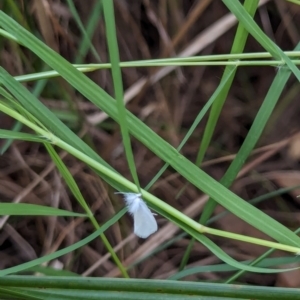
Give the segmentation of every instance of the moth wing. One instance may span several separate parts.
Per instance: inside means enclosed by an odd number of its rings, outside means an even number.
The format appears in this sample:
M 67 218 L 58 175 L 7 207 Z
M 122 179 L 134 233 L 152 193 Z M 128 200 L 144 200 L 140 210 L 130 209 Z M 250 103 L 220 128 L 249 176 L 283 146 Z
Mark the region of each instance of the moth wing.
M 131 214 L 135 214 L 133 213 L 138 209 L 139 203 L 139 202 L 143 200 L 139 197 L 141 197 L 141 194 L 131 193 L 122 193 L 124 197 L 124 199 L 128 208 L 128 212 Z
M 139 205 L 135 212 L 133 213 L 134 223 L 134 233 L 138 236 L 142 238 L 146 238 L 150 235 L 157 231 L 158 228 L 157 223 L 153 215 L 150 210 L 147 206 L 144 201 L 140 201 Z

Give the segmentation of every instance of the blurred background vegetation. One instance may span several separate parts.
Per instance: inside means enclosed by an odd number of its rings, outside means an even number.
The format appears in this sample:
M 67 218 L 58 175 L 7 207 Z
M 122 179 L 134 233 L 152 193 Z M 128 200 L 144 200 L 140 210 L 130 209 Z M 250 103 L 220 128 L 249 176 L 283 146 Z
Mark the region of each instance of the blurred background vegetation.
M 169 57 L 200 55 L 216 55 L 230 53 L 235 34 L 237 22 L 222 1 L 210 0 L 142 0 L 138 1 L 120 0 L 114 2 L 120 61 L 143 61 Z M 200 111 L 217 88 L 225 68 L 222 64 L 211 66 L 179 66 L 173 70 L 169 67 L 141 67 L 121 68 L 127 110 L 129 110 L 166 141 L 177 148 Z M 24 1 L 2 0 L 0 9 L 70 62 L 74 64 L 104 63 L 109 61 L 101 1 L 59 0 L 32 0 Z M 288 81 L 256 147 L 242 170 L 241 176 L 233 182 L 231 190 L 247 201 L 275 191 L 299 185 L 300 138 L 299 105 L 300 84 L 293 75 Z M 139 240 L 132 233 L 132 221 L 128 215 L 120 221 L 121 229 L 111 226 L 106 232 L 106 236 L 113 247 L 117 247 L 118 255 L 123 264 L 130 267 L 129 275 L 136 278 L 167 279 L 185 268 L 208 267 L 181 277 L 190 281 L 225 282 L 234 272 L 223 265 L 214 271 L 212 266 L 223 263 L 198 241 L 191 246 L 186 265 L 182 261 L 191 239 L 162 217 L 156 216 L 161 229 L 147 240 Z M 222 110 L 201 168 L 216 180 L 220 180 L 243 143 L 255 117 L 278 70 L 277 66 L 252 64 L 238 68 Z M 53 206 L 72 211 L 80 211 L 79 205 L 60 176 L 48 153 L 41 144 L 21 141 L 1 140 L 0 193 L 2 202 L 19 202 Z M 132 180 L 124 152 L 119 125 L 80 94 L 62 78 L 46 76 L 46 79 L 28 80 L 23 84 L 60 119 L 96 151 L 99 155 L 122 175 Z M 8 268 L 50 253 L 79 241 L 95 230 L 90 222 L 83 218 L 13 216 L 0 218 L 0 269 Z M 87 245 L 50 262 L 41 269 L 35 268 L 31 273 L 40 272 L 48 274 L 117 277 L 120 273 L 100 239 L 96 239 Z M 262 1 L 254 19 L 263 31 L 284 51 L 292 51 L 300 40 L 300 5 L 284 0 Z M 107 184 L 84 164 L 70 155 L 60 153 L 97 221 L 102 224 L 125 205 L 118 197 L 113 196 Z M 175 208 L 198 221 L 207 198 L 172 168 L 168 168 L 152 187 L 151 192 Z M 11 40 L 0 37 L 0 65 L 14 76 L 43 72 L 51 69 L 32 52 Z M 300 188 L 281 192 L 257 204 L 258 208 L 292 230 L 300 227 Z M 133 137 L 132 146 L 139 180 L 142 187 L 147 185 L 163 165 L 162 161 Z M 267 286 L 300 287 L 300 270 L 290 272 L 270 274 L 246 273 L 237 279 L 239 283 Z M 263 254 L 266 248 L 229 239 L 213 237 L 213 241 L 232 257 L 239 261 L 251 260 Z M 230 213 L 214 222 L 211 226 L 223 230 L 265 239 L 267 236 Z M 208 117 L 206 115 L 180 153 L 195 163 Z M 86 74 L 114 98 L 114 90 L 110 69 L 100 69 Z M 0 128 L 21 130 L 21 126 L 8 116 L 1 114 Z M 244 52 L 265 52 L 261 45 L 249 35 Z M 299 260 L 291 261 L 288 266 L 285 260 L 284 267 L 299 267 Z M 270 257 L 280 258 L 285 255 L 277 250 Z M 215 214 L 222 213 L 225 209 L 217 205 Z

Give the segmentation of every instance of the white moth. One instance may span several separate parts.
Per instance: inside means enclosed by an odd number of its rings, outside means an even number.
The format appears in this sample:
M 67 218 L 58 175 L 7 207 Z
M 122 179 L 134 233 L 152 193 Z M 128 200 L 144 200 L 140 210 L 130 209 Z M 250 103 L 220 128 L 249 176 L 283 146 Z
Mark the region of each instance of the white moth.
M 158 228 L 157 223 L 153 215 L 148 207 L 141 197 L 142 195 L 139 193 L 127 193 L 119 192 L 116 194 L 122 194 L 128 208 L 128 212 L 133 216 L 134 224 L 134 232 L 138 237 L 142 238 L 146 238 L 152 234 L 157 231 Z

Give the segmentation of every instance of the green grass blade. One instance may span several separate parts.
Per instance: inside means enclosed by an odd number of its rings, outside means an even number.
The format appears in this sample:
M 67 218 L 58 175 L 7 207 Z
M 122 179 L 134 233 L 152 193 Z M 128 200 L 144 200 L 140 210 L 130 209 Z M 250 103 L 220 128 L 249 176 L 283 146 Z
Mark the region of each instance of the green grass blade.
M 76 148 L 91 156 L 94 159 L 105 165 L 105 166 L 111 169 L 113 168 L 108 164 L 98 155 L 85 143 L 72 131 L 62 122 L 44 105 L 31 93 L 27 90 L 24 86 L 20 85 L 18 87 L 12 88 L 14 84 L 12 78 L 5 70 L 1 68 L 3 81 L 1 81 L 4 86 L 8 89 L 10 89 L 15 98 L 19 101 L 26 110 L 43 123 L 49 130 L 62 139 L 72 145 Z M 44 44 L 41 42 L 42 46 Z
M 42 300 L 45 299 L 38 296 L 25 294 L 27 293 L 21 290 L 22 289 L 14 288 L 0 288 L 0 293 L 1 299 L 5 300 L 9 300 L 9 299 L 13 300 L 17 299 L 26 300 Z
M 43 124 L 53 133 L 58 136 L 62 139 L 88 155 L 98 162 L 104 165 L 109 169 L 113 170 L 113 168 L 98 155 L 72 131 L 63 123 L 45 106 L 32 94 L 22 85 L 15 86 L 15 81 L 4 69 L 0 68 L 0 72 L 2 75 L 3 80 L 0 80 L 12 93 L 15 97 L 26 109 L 22 108 L 25 113 L 26 110 L 28 114 L 32 115 Z M 120 188 L 118 183 L 117 183 L 104 176 L 105 180 L 109 183 L 116 188 Z
M 195 282 L 182 281 L 178 282 L 171 280 L 122 279 L 114 278 L 106 278 L 58 277 L 13 276 L 0 277 L 0 287 L 5 289 L 12 288 L 26 288 L 40 290 L 46 290 L 50 289 L 63 291 L 72 290 L 84 292 L 90 296 L 89 292 L 106 292 L 106 294 L 95 294 L 94 299 L 161 299 L 166 300 L 172 299 L 176 300 L 189 299 L 221 299 L 227 298 L 242 299 L 252 299 L 297 300 L 299 299 L 300 288 L 261 287 L 249 285 L 228 285 L 217 283 Z M 85 297 L 80 299 L 90 299 Z M 134 296 L 138 294 L 139 298 Z
M 60 173 L 64 179 L 70 190 L 78 202 L 90 217 L 92 214 L 90 210 L 75 181 L 73 177 L 68 169 L 54 149 L 51 144 L 45 143 L 43 144 L 46 148 L 53 162 L 54 162 Z
M 35 85 L 32 91 L 33 95 L 34 95 L 37 97 L 40 95 L 45 86 L 47 82 L 47 80 L 39 80 Z M 12 138 L 6 140 L 2 147 L 0 147 L 0 155 L 3 155 L 8 149 L 11 145 L 14 139 Z M 20 122 L 16 122 L 11 130 L 17 132 L 21 131 L 22 127 L 22 125 Z
M 274 249 L 269 249 L 264 253 L 251 262 L 251 265 L 256 265 L 262 262 L 270 255 L 276 250 Z M 245 271 L 244 270 L 240 270 L 237 272 L 228 279 L 227 279 L 225 283 L 231 283 L 236 280 L 241 276 L 243 275 Z M 299 234 L 300 232 L 300 227 L 294 232 L 297 234 Z
M 119 212 L 99 229 L 94 232 L 94 233 L 74 244 L 50 254 L 19 265 L 2 270 L 0 270 L 0 276 L 3 276 L 23 271 L 38 265 L 43 264 L 43 263 L 54 259 L 64 255 L 81 247 L 87 244 L 96 238 L 116 222 L 126 213 L 126 209 L 125 208 Z
M 228 73 L 222 80 L 217 88 L 213 94 L 204 106 L 200 112 L 199 112 L 192 125 L 183 139 L 177 149 L 178 153 L 181 150 L 191 136 L 194 131 L 201 121 L 209 109 L 224 90 L 231 78 L 234 73 L 235 73 L 236 69 L 235 67 L 230 67 Z M 151 187 L 160 177 L 169 166 L 170 165 L 166 163 L 158 172 L 153 178 L 147 185 L 144 190 L 147 190 L 151 188 Z
M 60 216 L 81 217 L 87 217 L 87 215 L 85 214 L 77 213 L 65 210 L 52 207 L 45 206 L 33 204 L 21 203 L 0 203 L 0 215 L 10 215 L 27 216 L 25 215 L 32 216 Z
M 291 74 L 290 70 L 286 68 L 281 68 L 278 72 L 266 96 L 244 141 L 236 156 L 232 162 L 224 175 L 220 181 L 225 187 L 229 187 L 233 182 L 244 164 L 246 160 L 257 143 L 278 101 L 282 92 L 285 87 L 288 80 Z M 211 215 L 216 205 L 215 201 L 212 199 L 210 199 L 207 204 L 207 208 L 203 213 L 200 220 L 201 223 L 205 223 Z
M 191 267 L 177 273 L 173 275 L 168 278 L 170 280 L 178 280 L 190 275 L 211 272 L 229 272 L 236 271 L 237 269 L 229 265 L 225 264 L 216 264 L 214 265 L 210 265 Z M 257 264 L 257 266 L 265 268 L 268 267 L 278 266 L 286 264 L 299 263 L 300 258 L 296 257 L 275 257 L 277 258 L 272 258 L 266 259 L 263 261 Z M 253 262 L 252 260 L 242 261 L 241 263 L 249 265 Z
M 122 79 L 119 56 L 118 45 L 116 34 L 115 19 L 114 12 L 113 1 L 109 0 L 103 2 L 103 9 L 106 28 L 106 34 L 108 45 L 109 54 L 111 63 L 111 70 L 113 81 L 115 95 L 118 112 L 119 116 L 118 120 L 120 125 L 127 162 L 134 182 L 140 191 L 140 185 L 135 164 L 131 144 L 127 122 L 126 115 L 126 110 L 124 102 L 123 87 Z
M 73 2 L 73 0 L 67 0 L 68 5 L 71 12 L 83 36 L 83 39 L 81 44 L 79 48 L 79 59 L 77 59 L 76 63 L 80 63 L 80 62 L 85 55 L 86 55 L 88 48 L 90 48 L 92 53 L 97 60 L 97 61 L 101 62 L 101 59 L 98 53 L 93 45 L 91 41 L 90 35 L 89 33 L 93 32 L 96 24 L 98 23 L 94 22 L 90 25 L 92 30 L 88 32 L 85 30 L 84 26 L 81 21 L 80 17 Z M 94 16 L 94 14 L 98 17 L 100 16 L 95 14 L 96 13 L 100 12 L 102 5 L 101 1 L 96 1 L 94 5 L 94 9 L 92 9 L 92 13 Z
M 0 148 L 0 155 L 3 155 L 8 149 L 11 145 L 14 140 L 15 139 L 9 135 L 14 136 L 17 132 L 17 135 L 22 128 L 22 123 L 16 121 L 11 130 L 7 130 L 6 137 L 3 136 L 5 136 L 5 132 L 2 136 L 1 131 L 2 131 L 0 128 L 0 138 L 3 139 L 7 139 L 4 143 Z M 31 135 L 31 138 L 36 138 L 36 137 Z M 23 140 L 23 138 L 22 138 L 19 140 Z M 14 138 L 17 139 L 19 138 Z
M 22 273 L 26 273 L 27 275 L 32 273 L 32 275 L 36 273 L 40 273 L 45 275 L 48 276 L 62 276 L 79 277 L 80 275 L 76 273 L 69 271 L 70 270 L 56 269 L 55 268 L 48 266 L 36 266 L 31 268 L 30 268 L 18 273 L 18 274 L 22 275 Z
M 73 177 L 70 172 L 61 159 L 54 149 L 51 144 L 44 143 L 45 146 L 53 161 L 57 167 L 60 173 L 63 177 L 69 188 L 74 196 L 85 211 L 97 231 L 100 227 L 92 212 L 89 207 L 81 193 Z M 118 257 L 106 236 L 102 233 L 100 237 L 106 248 L 109 252 L 114 260 L 116 264 L 119 268 L 123 276 L 129 278 L 125 268 L 121 262 Z
M 261 268 L 244 264 L 237 261 L 231 257 L 226 253 L 224 251 L 205 235 L 201 234 L 192 228 L 181 222 L 177 220 L 178 225 L 186 232 L 190 234 L 192 237 L 201 243 L 224 262 L 240 270 L 249 271 L 249 272 L 268 273 L 277 273 L 282 271 L 282 269 L 271 269 Z M 160 210 L 158 210 L 158 212 L 174 222 L 175 222 L 174 217 Z M 295 268 L 291 269 L 285 269 L 283 272 L 294 270 L 295 270 L 299 268 Z
M 199 165 L 201 164 L 204 158 L 206 152 L 209 145 L 217 122 L 223 106 L 235 76 L 236 70 L 233 74 L 232 74 L 225 87 L 223 93 L 218 96 L 211 110 L 207 124 L 205 128 L 198 155 L 196 159 L 196 164 Z M 231 54 L 242 53 L 244 49 L 248 35 L 248 33 L 245 29 L 243 25 L 239 23 L 230 53 Z M 259 0 L 245 0 L 244 6 L 251 16 L 254 16 L 258 5 Z M 222 76 L 221 82 L 223 81 L 231 70 L 229 66 L 227 66 Z
M 292 72 L 286 68 L 281 68 L 278 72 L 263 102 L 247 135 L 240 149 L 235 158 L 229 167 L 221 181 L 223 185 L 227 186 L 231 185 L 243 165 L 244 161 L 248 157 L 258 141 L 261 136 L 266 125 L 275 107 L 278 102 L 281 95 Z M 300 49 L 300 43 L 296 48 Z
M 187 233 L 184 232 L 177 235 L 173 238 L 162 244 L 154 250 L 152 251 L 146 256 L 139 260 L 137 260 L 132 264 L 128 267 L 130 268 L 134 266 L 147 259 L 147 258 L 168 248 L 176 242 L 187 236 Z M 273 197 L 279 196 L 280 195 L 285 194 L 293 190 L 300 188 L 300 185 L 296 185 L 298 186 L 294 186 L 286 188 L 282 188 L 257 197 L 250 200 L 249 202 L 253 205 L 255 205 Z M 212 217 L 208 220 L 207 225 L 211 224 L 229 214 L 231 213 L 227 211 L 224 211 Z M 295 231 L 296 234 L 299 231 Z
M 196 296 L 189 293 L 181 294 L 174 294 L 155 292 L 141 292 L 133 290 L 129 291 L 124 291 L 120 292 L 116 286 L 116 290 L 110 291 L 81 290 L 71 289 L 43 289 L 27 288 L 27 289 L 15 287 L 14 290 L 10 289 L 6 289 L 8 295 L 10 291 L 12 295 L 19 293 L 20 295 L 24 294 L 25 299 L 37 299 L 58 300 L 56 299 L 65 300 L 79 300 L 77 299 L 94 300 L 102 299 L 109 300 L 116 300 L 120 299 L 133 300 L 139 300 L 143 299 L 148 300 L 158 300 L 156 299 L 165 300 L 181 300 L 185 299 L 196 300 L 215 300 L 213 299 L 222 300 L 228 300 L 233 298 L 218 297 L 218 298 L 207 296 Z M 235 297 L 236 300 L 241 299 Z M 14 299 L 13 297 L 8 299 Z M 119 294 L 122 293 L 122 296 Z
M 259 42 L 261 46 L 271 53 L 275 57 L 273 58 L 282 59 L 283 65 L 286 64 L 294 74 L 296 78 L 300 81 L 300 72 L 298 68 L 282 50 L 263 32 L 253 19 L 243 7 L 238 0 L 223 0 L 224 3 L 229 9 L 237 18 L 254 38 Z
M 208 120 L 206 125 L 198 154 L 196 160 L 196 165 L 200 165 L 203 160 L 208 147 L 210 143 L 218 120 L 229 91 L 235 76 L 236 69 L 230 76 L 225 86 L 222 94 L 219 94 L 211 109 Z M 240 22 L 238 26 L 233 43 L 230 54 L 241 53 L 243 52 L 248 36 L 248 33 Z M 201 217 L 200 222 L 205 225 L 207 221 L 211 215 L 215 207 L 216 203 L 213 199 L 210 199 L 204 207 Z M 258 0 L 247 0 L 244 2 L 244 6 L 251 16 L 254 16 L 258 5 Z M 194 242 L 193 238 L 189 244 L 183 256 L 180 266 L 180 270 L 183 270 L 188 261 Z M 231 69 L 227 66 L 222 76 L 221 83 L 223 82 L 228 75 Z
M 0 139 L 22 140 L 24 141 L 37 142 L 42 143 L 46 141 L 47 141 L 45 137 L 40 137 L 36 135 L 32 134 L 24 133 L 16 131 L 0 129 Z M 20 128 L 19 125 L 17 125 L 18 129 Z M 16 124 L 20 124 L 18 123 L 17 123 Z

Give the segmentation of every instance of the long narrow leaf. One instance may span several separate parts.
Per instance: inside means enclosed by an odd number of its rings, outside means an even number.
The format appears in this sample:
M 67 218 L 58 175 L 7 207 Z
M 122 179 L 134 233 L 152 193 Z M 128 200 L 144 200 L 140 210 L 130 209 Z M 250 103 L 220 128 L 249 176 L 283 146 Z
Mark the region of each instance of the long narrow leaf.
M 134 279 L 103 278 L 61 277 L 49 277 L 17 276 L 13 275 L 0 278 L 0 287 L 6 289 L 15 287 L 42 290 L 52 289 L 65 291 L 70 290 L 84 291 L 88 297 L 90 291 L 94 293 L 101 290 L 107 294 L 94 294 L 95 297 L 91 299 L 147 299 L 146 292 L 153 299 L 206 299 L 221 299 L 225 297 L 237 299 L 257 299 L 296 300 L 300 299 L 300 288 L 263 287 L 259 287 L 250 285 L 226 285 L 219 283 L 195 282 L 176 282 L 173 280 L 156 280 Z M 139 297 L 131 298 L 135 293 L 140 294 Z M 145 293 L 142 298 L 140 293 Z M 90 299 L 85 297 L 83 299 Z
M 0 203 L 0 215 L 8 215 L 29 216 L 59 216 L 86 217 L 87 215 L 85 214 L 77 213 L 60 209 L 52 207 L 45 206 L 33 204 L 21 203 Z
M 282 50 L 265 34 L 241 4 L 238 0 L 223 0 L 224 3 L 243 25 L 248 31 L 260 44 L 263 47 L 268 51 L 276 58 L 282 60 L 284 64 L 286 64 L 294 74 L 300 82 L 300 72 L 298 68 Z
M 40 137 L 36 135 L 32 134 L 24 133 L 15 131 L 0 129 L 0 139 L 6 139 L 21 140 L 26 141 L 43 143 L 44 142 L 48 140 L 44 137 Z
M 81 247 L 87 244 L 96 238 L 116 222 L 126 213 L 126 209 L 123 209 L 119 212 L 99 229 L 87 237 L 72 245 L 62 249 L 50 254 L 19 265 L 9 268 L 2 270 L 0 270 L 0 276 L 8 275 L 11 274 L 25 270 L 44 263 L 64 255 Z
M 115 18 L 114 14 L 113 1 L 109 0 L 103 2 L 103 6 L 106 28 L 106 35 L 108 44 L 108 48 L 110 56 L 111 66 L 111 70 L 113 81 L 116 102 L 119 116 L 119 120 L 122 136 L 125 152 L 131 175 L 140 192 L 140 185 L 135 164 L 131 144 L 127 122 L 126 115 L 126 110 L 124 102 L 123 86 L 121 72 L 117 39 L 116 35 Z

